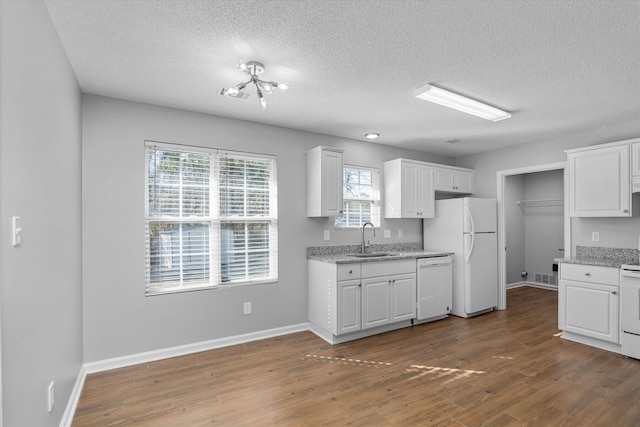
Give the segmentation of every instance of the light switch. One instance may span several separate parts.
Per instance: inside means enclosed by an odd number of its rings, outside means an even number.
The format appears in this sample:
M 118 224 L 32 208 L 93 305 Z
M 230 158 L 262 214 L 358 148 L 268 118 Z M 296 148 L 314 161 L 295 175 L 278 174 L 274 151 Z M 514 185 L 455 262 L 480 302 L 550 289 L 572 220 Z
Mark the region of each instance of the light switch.
M 326 229 L 328 230 L 324 230 L 324 239 L 325 241 L 329 241 L 330 239 L 330 230 Z
M 17 216 L 13 216 L 12 219 L 12 243 L 14 247 L 22 245 L 21 244 L 22 237 L 21 218 Z
M 399 238 L 403 237 L 403 231 L 404 230 L 400 229 L 398 231 L 398 237 L 401 237 Z
M 389 230 L 384 230 L 384 238 L 390 238 L 391 236 L 391 231 Z
M 599 232 L 592 232 L 592 241 L 596 242 L 599 241 Z

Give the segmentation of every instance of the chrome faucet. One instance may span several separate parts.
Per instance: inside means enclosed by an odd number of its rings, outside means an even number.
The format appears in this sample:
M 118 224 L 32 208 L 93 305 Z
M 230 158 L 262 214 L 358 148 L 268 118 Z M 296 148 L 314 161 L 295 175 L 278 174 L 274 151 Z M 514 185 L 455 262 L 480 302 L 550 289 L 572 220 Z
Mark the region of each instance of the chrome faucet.
M 374 225 L 370 222 L 366 222 L 363 224 L 362 231 L 361 254 L 366 252 L 366 248 L 370 245 L 368 241 L 366 245 L 365 243 L 365 229 L 367 225 L 370 225 L 373 231 L 373 235 L 375 238 L 375 229 Z

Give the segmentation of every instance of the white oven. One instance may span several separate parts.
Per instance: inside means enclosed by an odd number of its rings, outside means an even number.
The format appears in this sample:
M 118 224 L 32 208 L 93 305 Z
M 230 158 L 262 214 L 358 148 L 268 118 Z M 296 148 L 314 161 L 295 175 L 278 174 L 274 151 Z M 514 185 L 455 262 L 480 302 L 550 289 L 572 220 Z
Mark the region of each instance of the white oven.
M 629 357 L 640 359 L 640 265 L 636 264 L 630 264 L 621 266 L 620 289 L 620 302 L 622 332 L 621 337 L 622 354 Z

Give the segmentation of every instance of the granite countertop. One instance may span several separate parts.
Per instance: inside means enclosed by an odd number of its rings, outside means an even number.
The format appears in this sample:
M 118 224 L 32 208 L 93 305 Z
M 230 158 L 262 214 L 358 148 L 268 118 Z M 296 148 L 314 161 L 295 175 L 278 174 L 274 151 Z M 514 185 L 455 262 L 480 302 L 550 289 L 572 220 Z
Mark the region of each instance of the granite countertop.
M 368 248 L 368 252 L 376 253 L 380 252 L 393 253 L 395 256 L 377 257 L 357 257 L 353 255 L 361 252 L 361 245 L 326 246 L 312 247 L 307 248 L 307 258 L 329 263 L 341 264 L 346 263 L 379 262 L 422 258 L 439 257 L 454 254 L 451 252 L 445 252 L 433 250 L 427 250 L 420 248 L 418 244 L 373 244 Z
M 575 257 L 557 258 L 554 260 L 559 263 L 564 263 L 620 268 L 624 264 L 629 264 L 638 263 L 638 257 L 639 253 L 638 249 L 619 248 L 576 246 L 576 253 Z

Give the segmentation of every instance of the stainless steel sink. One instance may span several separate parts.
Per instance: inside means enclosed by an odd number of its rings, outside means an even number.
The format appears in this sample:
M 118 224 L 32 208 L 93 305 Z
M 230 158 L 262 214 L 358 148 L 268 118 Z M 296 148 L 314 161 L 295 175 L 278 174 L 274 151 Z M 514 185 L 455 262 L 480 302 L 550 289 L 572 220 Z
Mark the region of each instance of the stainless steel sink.
M 372 253 L 361 253 L 349 254 L 352 256 L 363 258 L 373 258 L 390 257 L 399 256 L 402 254 L 398 253 L 378 252 L 374 252 Z

